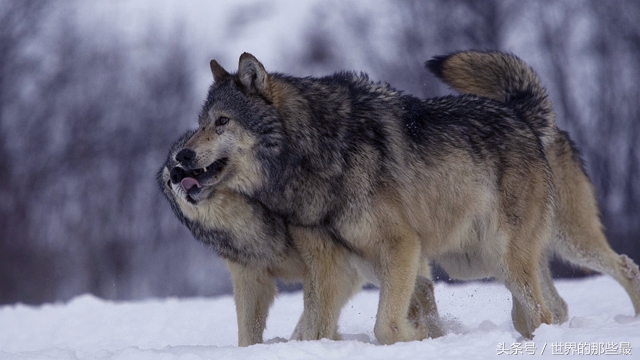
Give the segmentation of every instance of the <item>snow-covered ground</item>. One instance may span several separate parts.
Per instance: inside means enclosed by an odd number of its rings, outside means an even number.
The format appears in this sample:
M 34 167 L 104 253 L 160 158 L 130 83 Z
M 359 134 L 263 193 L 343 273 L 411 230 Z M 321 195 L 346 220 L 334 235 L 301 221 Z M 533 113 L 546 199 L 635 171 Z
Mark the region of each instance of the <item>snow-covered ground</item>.
M 231 296 L 207 299 L 160 299 L 135 302 L 109 302 L 87 295 L 78 297 L 67 303 L 38 306 L 15 305 L 0 307 L 0 359 L 297 359 L 479 359 L 516 356 L 552 356 L 556 353 L 632 353 L 621 358 L 640 358 L 640 317 L 634 317 L 631 303 L 623 289 L 611 278 L 602 276 L 579 280 L 561 280 L 556 282 L 560 293 L 569 304 L 570 320 L 562 325 L 543 325 L 535 333 L 535 341 L 527 343 L 514 331 L 510 320 L 511 296 L 503 286 L 492 283 L 468 283 L 460 285 L 436 284 L 436 295 L 439 309 L 449 333 L 442 338 L 384 346 L 378 345 L 373 334 L 378 292 L 374 290 L 362 291 L 343 309 L 339 330 L 345 341 L 287 341 L 302 310 L 302 297 L 300 293 L 279 295 L 271 311 L 265 336 L 267 343 L 244 348 L 237 348 L 235 310 Z

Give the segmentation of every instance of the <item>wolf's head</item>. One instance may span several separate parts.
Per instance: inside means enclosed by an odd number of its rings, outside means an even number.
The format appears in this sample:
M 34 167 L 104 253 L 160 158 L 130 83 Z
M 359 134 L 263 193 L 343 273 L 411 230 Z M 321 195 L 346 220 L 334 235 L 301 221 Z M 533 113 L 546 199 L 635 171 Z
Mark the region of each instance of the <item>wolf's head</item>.
M 231 160 L 226 160 L 205 167 L 208 169 L 194 169 L 182 166 L 180 153 L 199 131 L 193 130 L 184 134 L 172 145 L 165 163 L 158 173 L 157 179 L 161 189 L 179 220 L 190 230 L 195 238 L 212 246 L 219 255 L 228 260 L 254 267 L 268 267 L 288 256 L 292 248 L 292 244 L 287 232 L 284 219 L 271 213 L 258 202 L 232 190 L 227 186 L 228 182 L 220 178 L 229 173 L 223 171 Z
M 210 64 L 214 82 L 209 91 L 208 96 L 199 116 L 198 129 L 190 133 L 175 144 L 166 167 L 163 182 L 170 186 L 176 195 L 192 204 L 196 204 L 209 196 L 217 184 L 224 181 L 226 186 L 241 193 L 250 194 L 257 190 L 269 175 L 273 175 L 271 164 L 281 151 L 283 135 L 278 113 L 272 105 L 269 77 L 264 68 L 252 55 L 245 53 L 240 58 L 238 74 L 230 74 L 213 59 Z

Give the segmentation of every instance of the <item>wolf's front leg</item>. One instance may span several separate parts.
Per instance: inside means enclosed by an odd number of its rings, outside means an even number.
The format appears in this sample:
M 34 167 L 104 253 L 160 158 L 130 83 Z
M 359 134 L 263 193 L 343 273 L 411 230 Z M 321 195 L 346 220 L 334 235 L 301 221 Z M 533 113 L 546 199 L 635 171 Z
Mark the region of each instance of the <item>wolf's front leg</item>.
M 269 309 L 274 299 L 277 290 L 275 280 L 268 272 L 263 269 L 256 269 L 244 266 L 235 262 L 226 261 L 226 266 L 230 272 L 233 285 L 234 299 L 237 314 L 238 330 L 238 346 L 247 346 L 263 342 L 263 335 L 266 325 L 266 321 Z
M 292 336 L 292 340 L 317 340 L 323 338 L 338 340 L 337 326 L 338 320 L 342 307 L 361 286 L 363 281 L 355 269 L 351 267 L 349 260 L 350 254 L 348 250 L 336 244 L 326 230 L 318 228 L 300 227 L 290 226 L 290 231 L 295 243 L 301 254 L 306 266 L 303 283 L 304 301 L 304 311 Z

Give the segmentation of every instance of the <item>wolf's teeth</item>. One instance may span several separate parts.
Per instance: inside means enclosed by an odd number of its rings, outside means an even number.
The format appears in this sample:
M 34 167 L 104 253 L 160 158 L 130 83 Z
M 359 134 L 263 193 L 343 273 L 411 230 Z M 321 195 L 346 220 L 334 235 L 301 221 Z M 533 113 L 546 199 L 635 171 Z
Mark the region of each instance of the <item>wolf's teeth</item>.
M 208 171 L 208 167 L 204 167 L 203 169 L 203 173 L 206 173 Z

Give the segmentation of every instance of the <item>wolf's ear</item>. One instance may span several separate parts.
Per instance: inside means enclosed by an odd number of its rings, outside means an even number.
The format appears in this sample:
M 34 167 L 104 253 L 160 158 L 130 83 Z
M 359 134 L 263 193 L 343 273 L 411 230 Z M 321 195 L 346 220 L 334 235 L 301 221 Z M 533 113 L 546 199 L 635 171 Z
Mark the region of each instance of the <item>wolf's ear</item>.
M 269 77 L 262 64 L 252 55 L 248 53 L 243 53 L 240 57 L 238 71 L 238 80 L 246 95 L 258 94 L 269 99 L 271 98 L 270 94 Z
M 210 62 L 210 66 L 211 70 L 214 80 L 214 82 L 218 83 L 222 81 L 227 78 L 229 74 L 225 69 L 220 66 L 216 60 L 211 60 Z

